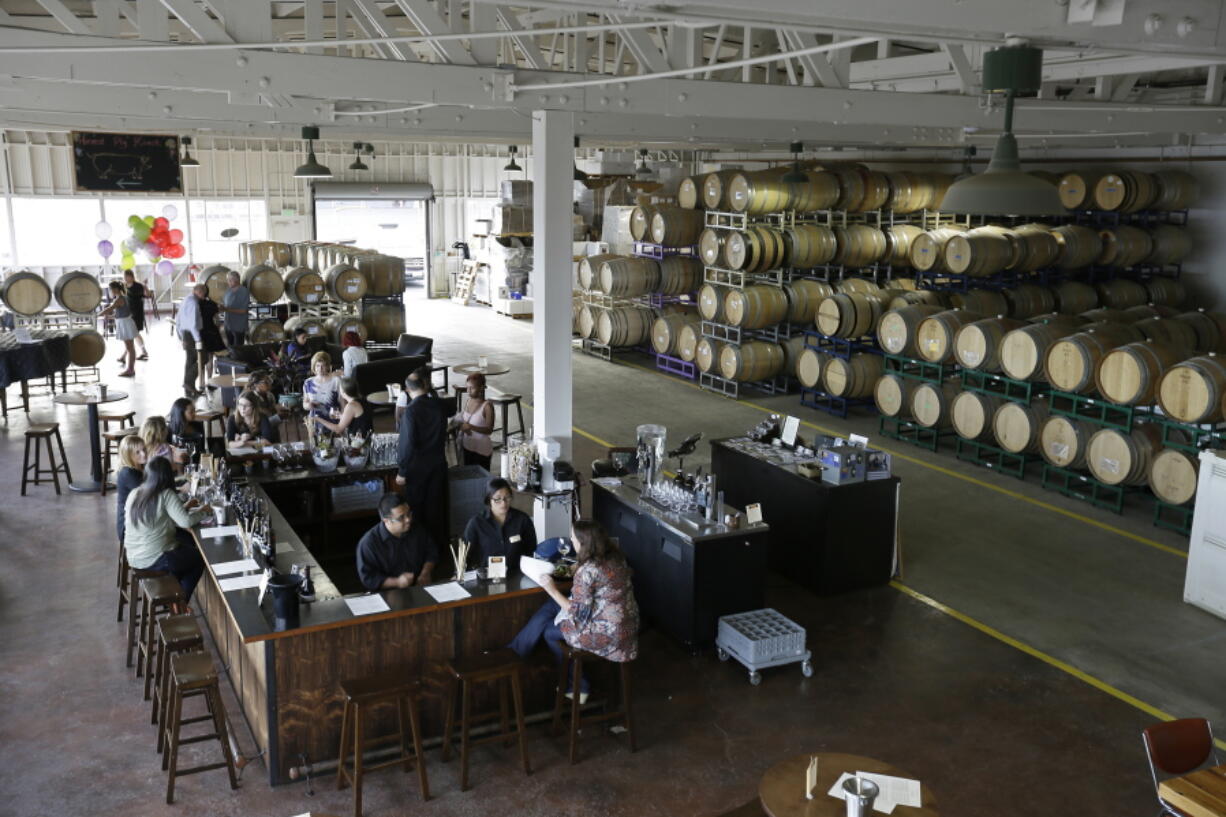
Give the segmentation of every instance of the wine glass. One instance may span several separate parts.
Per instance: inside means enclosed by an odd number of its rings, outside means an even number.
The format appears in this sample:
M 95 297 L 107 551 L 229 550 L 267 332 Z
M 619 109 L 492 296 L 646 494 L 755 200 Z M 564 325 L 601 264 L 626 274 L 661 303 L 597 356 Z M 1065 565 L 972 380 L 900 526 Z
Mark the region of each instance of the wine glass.
M 571 550 L 571 544 L 569 538 L 564 537 L 560 540 L 558 549 L 562 562 L 565 562 Z

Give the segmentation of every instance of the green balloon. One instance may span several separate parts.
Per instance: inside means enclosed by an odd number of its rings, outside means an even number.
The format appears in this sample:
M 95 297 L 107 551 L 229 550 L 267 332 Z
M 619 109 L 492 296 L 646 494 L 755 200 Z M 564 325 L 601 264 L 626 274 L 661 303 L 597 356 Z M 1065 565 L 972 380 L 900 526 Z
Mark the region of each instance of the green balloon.
M 133 269 L 135 265 L 135 259 L 131 256 L 124 256 L 119 265 L 121 270 L 126 271 Z
M 155 221 L 155 217 L 151 215 L 143 217 L 143 223 L 150 229 L 154 227 Z
M 128 221 L 128 226 L 134 228 L 138 224 L 142 222 L 140 216 L 134 214 L 129 216 Z
M 138 240 L 143 243 L 148 241 L 151 231 L 150 227 L 146 225 L 142 222 L 139 226 L 135 227 L 133 233 Z

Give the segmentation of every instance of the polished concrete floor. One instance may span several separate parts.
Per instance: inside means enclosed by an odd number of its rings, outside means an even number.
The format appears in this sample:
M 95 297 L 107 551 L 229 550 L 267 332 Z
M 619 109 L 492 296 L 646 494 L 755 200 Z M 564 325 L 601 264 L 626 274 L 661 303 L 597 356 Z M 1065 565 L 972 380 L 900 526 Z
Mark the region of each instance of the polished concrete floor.
M 761 687 L 749 686 L 744 671 L 707 653 L 692 655 L 653 631 L 645 634 L 636 671 L 640 751 L 630 755 L 618 736 L 590 735 L 579 766 L 567 765 L 563 744 L 536 726 L 529 744 L 536 773 L 524 778 L 509 751 L 486 746 L 475 753 L 472 791 L 459 793 L 456 766 L 427 753 L 434 800 L 421 804 L 413 777 L 386 770 L 367 778 L 365 814 L 718 815 L 751 802 L 764 769 L 792 755 L 819 750 L 867 755 L 897 765 L 931 786 L 943 814 L 1029 815 L 1038 813 L 1151 814 L 1155 809 L 1138 733 L 1158 712 L 1223 718 L 1223 622 L 1180 602 L 1186 540 L 1151 527 L 1145 505 L 1115 516 L 955 459 L 894 443 L 895 470 L 901 477 L 905 574 L 894 587 L 820 599 L 773 576 L 767 601 L 806 627 L 817 673 L 806 680 L 795 666 L 766 672 Z M 5 551 L 0 581 L 0 815 L 134 814 L 293 815 L 308 811 L 348 814 L 350 798 L 323 779 L 271 789 L 258 759 L 247 768 L 239 791 L 229 791 L 222 771 L 182 779 L 175 806 L 163 805 L 164 783 L 139 685 L 123 667 L 123 626 L 114 621 L 114 505 L 111 496 L 56 494 L 48 484 L 18 496 L 22 436 L 28 421 L 60 421 L 76 477 L 88 467 L 84 412 L 36 396 L 28 419 L 19 409 L 0 425 L 0 523 Z M 662 422 L 677 439 L 699 430 L 714 438 L 743 432 L 770 411 L 796 413 L 813 429 L 877 433 L 869 417 L 842 421 L 799 407 L 796 395 L 734 402 L 703 393 L 687 383 L 645 369 L 645 358 L 614 364 L 575 355 L 576 462 L 597 457 L 604 442 L 625 443 L 640 422 Z M 513 368 L 496 386 L 531 394 L 531 323 L 417 298 L 410 305 L 410 330 L 436 337 L 436 356 L 457 363 L 483 352 Z M 153 329 L 152 358 L 129 384 L 109 358 L 101 367 L 108 384 L 133 392 L 128 404 L 141 416 L 164 412 L 177 394 L 181 359 L 164 324 Z M 253 749 L 250 735 L 233 705 L 229 711 L 245 752 Z

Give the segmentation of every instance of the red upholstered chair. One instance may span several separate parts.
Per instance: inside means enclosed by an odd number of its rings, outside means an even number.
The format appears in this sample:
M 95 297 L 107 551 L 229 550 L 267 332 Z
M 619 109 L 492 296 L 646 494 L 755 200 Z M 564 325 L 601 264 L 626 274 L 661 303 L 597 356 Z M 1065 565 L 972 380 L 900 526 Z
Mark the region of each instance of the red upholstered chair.
M 1160 771 L 1166 777 L 1187 775 L 1211 760 L 1214 766 L 1219 763 L 1214 746 L 1212 731 L 1208 720 L 1201 718 L 1186 718 L 1155 724 L 1143 730 L 1143 739 L 1154 785 L 1157 792 Z M 1185 817 L 1184 812 L 1169 805 L 1159 797 L 1162 813 Z

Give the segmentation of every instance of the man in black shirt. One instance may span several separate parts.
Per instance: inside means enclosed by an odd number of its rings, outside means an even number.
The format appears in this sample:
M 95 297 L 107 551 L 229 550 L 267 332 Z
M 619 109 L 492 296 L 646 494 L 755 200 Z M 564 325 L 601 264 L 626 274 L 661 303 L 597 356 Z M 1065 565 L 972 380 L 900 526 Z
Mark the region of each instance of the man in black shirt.
M 148 360 L 147 349 L 142 334 L 146 325 L 144 310 L 145 287 L 136 279 L 133 270 L 126 270 L 123 276 L 126 296 L 132 318 L 137 330 L 135 342 L 140 347 L 140 353 L 137 360 Z
M 365 534 L 359 542 L 356 554 L 358 574 L 363 585 L 369 592 L 428 584 L 438 557 L 438 551 L 428 535 L 419 527 L 413 527 L 413 514 L 409 504 L 396 494 L 389 493 L 384 495 L 379 504 L 380 521 Z
M 413 372 L 405 382 L 410 402 L 399 422 L 398 469 L 396 483 L 402 487 L 405 501 L 418 512 L 419 519 L 439 547 L 445 547 L 448 540 L 449 512 L 447 489 L 446 437 L 447 415 L 445 407 L 430 391 L 430 369 L 422 367 Z

